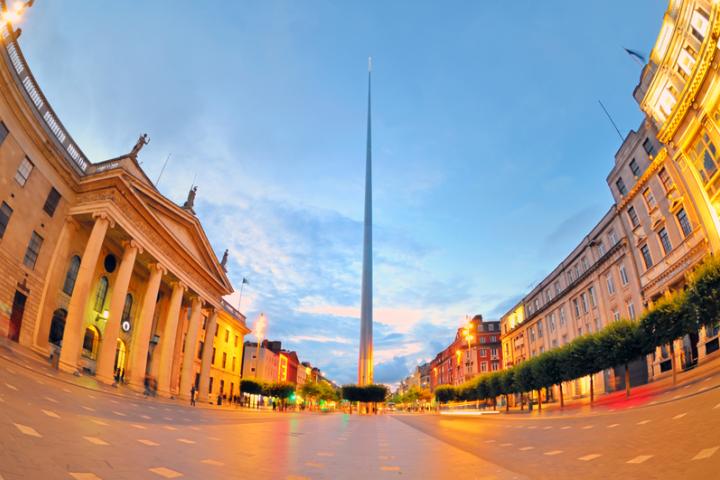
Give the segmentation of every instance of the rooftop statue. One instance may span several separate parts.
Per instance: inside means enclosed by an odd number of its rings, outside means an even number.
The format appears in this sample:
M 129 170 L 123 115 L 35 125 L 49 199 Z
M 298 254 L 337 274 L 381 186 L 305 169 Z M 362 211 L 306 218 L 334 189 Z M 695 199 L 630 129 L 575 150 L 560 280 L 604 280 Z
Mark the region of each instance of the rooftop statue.
M 138 139 L 135 145 L 132 149 L 129 155 L 131 158 L 136 159 L 139 152 L 145 145 L 149 144 L 150 140 L 148 134 L 144 132 Z

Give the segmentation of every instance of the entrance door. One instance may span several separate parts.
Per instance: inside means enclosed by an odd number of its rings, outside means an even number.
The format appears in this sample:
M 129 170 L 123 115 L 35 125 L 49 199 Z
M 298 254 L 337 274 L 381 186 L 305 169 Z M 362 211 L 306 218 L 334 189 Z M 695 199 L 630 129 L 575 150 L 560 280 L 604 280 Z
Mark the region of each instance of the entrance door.
M 119 339 L 117 341 L 114 372 L 120 377 L 124 377 L 124 372 L 126 364 L 127 349 L 123 340 Z
M 8 337 L 13 341 L 17 342 L 19 339 L 25 305 L 27 297 L 18 291 L 16 291 L 13 302 L 12 310 L 10 318 L 9 332 Z

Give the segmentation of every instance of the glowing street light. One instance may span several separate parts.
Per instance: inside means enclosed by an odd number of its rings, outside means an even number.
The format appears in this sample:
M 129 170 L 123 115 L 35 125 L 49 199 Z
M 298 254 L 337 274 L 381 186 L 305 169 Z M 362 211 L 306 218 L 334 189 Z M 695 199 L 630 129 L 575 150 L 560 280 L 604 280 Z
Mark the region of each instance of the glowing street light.
M 35 0 L 31 0 L 27 2 L 16 1 L 8 8 L 6 0 L 0 0 L 0 8 L 1 12 L 0 16 L 4 22 L 14 24 L 20 21 L 26 9 L 31 7 Z

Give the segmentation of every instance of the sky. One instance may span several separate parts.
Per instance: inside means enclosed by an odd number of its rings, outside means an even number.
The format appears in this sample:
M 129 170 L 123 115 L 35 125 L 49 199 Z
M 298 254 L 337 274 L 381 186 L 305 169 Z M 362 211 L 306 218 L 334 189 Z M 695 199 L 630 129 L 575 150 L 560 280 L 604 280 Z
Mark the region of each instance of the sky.
M 393 384 L 448 345 L 468 314 L 496 320 L 560 262 L 612 205 L 606 180 L 621 142 L 597 103 L 602 99 L 624 135 L 643 121 L 631 92 L 639 80 L 640 66 L 622 50 L 626 46 L 649 55 L 667 5 L 653 0 L 588 2 L 370 1 L 121 1 L 38 1 L 25 15 L 20 43 L 36 79 L 63 123 L 91 161 L 97 162 L 129 152 L 141 132 L 152 139 L 139 158 L 151 179 L 157 179 L 167 155 L 171 159 L 157 186 L 169 199 L 182 204 L 192 183 L 198 184 L 196 211 L 219 258 L 229 248 L 229 275 L 237 289 L 248 278 L 241 300 L 236 292 L 231 299 L 246 314 L 250 327 L 263 311 L 268 318 L 268 338 L 279 340 L 340 384 L 356 382 L 362 252 L 363 189 L 368 55 L 373 57 L 374 305 L 375 381 Z

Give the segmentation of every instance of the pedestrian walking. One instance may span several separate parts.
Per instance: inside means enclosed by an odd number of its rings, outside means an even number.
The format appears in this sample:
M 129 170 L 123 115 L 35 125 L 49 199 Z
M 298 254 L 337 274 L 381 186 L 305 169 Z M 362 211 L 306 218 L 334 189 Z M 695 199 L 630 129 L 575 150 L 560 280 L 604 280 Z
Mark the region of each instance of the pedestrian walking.
M 193 385 L 191 389 L 191 395 L 190 402 L 191 406 L 196 406 L 195 397 L 196 392 L 196 388 L 194 384 Z

